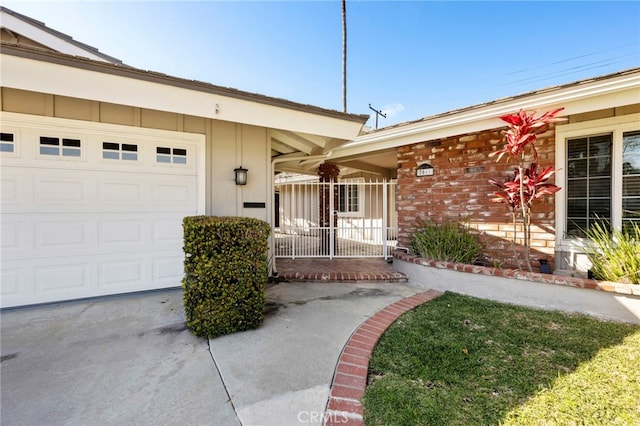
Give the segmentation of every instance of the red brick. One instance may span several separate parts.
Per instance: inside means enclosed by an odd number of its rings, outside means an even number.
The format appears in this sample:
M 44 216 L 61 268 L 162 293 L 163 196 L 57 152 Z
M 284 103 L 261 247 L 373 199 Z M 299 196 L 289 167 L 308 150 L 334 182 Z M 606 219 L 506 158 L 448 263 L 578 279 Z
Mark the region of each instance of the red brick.
M 389 325 L 394 322 L 397 318 L 397 316 L 388 312 L 385 312 L 384 309 L 383 310 L 376 313 L 373 318 L 374 318 L 380 321 L 389 321 Z
M 390 306 L 385 307 L 381 312 L 389 315 L 396 318 L 407 312 L 410 309 L 406 307 L 390 305 Z
M 340 385 L 333 385 L 331 392 L 331 396 L 336 397 L 353 399 L 360 400 L 364 393 L 364 389 L 348 387 Z
M 351 413 L 362 414 L 362 405 L 359 401 L 355 400 L 339 399 L 334 398 L 330 398 L 328 406 L 328 410 L 333 410 L 347 412 Z
M 369 357 L 364 357 L 351 355 L 346 353 L 344 353 L 340 356 L 339 361 L 351 364 L 362 366 L 366 368 L 368 365 L 369 361 Z
M 370 355 L 369 351 L 358 348 L 350 347 L 345 347 L 343 350 L 343 354 L 347 354 L 352 355 L 358 357 L 366 358 L 368 359 Z
M 339 373 L 335 375 L 333 386 L 334 385 L 342 385 L 357 388 L 361 388 L 364 390 L 366 386 L 366 376 L 360 375 L 348 375 Z
M 326 424 L 328 426 L 364 426 L 364 420 L 360 418 L 344 417 L 341 413 L 337 413 L 333 418 L 328 418 Z
M 366 322 L 369 324 L 373 325 L 382 329 L 382 333 L 388 329 L 388 327 L 396 320 L 385 320 L 383 321 L 374 317 L 372 317 Z
M 368 366 L 365 367 L 357 365 L 352 365 L 344 363 L 339 363 L 336 369 L 336 373 L 341 373 L 355 375 L 367 375 L 368 371 Z
M 366 350 L 372 351 L 375 346 L 376 343 L 372 341 L 373 342 L 367 343 L 360 342 L 358 341 L 350 340 L 347 345 L 347 347 L 353 347 L 361 349 Z
M 355 337 L 363 337 L 372 339 L 376 340 L 380 337 L 380 333 L 368 331 L 362 327 L 361 327 L 352 335 Z

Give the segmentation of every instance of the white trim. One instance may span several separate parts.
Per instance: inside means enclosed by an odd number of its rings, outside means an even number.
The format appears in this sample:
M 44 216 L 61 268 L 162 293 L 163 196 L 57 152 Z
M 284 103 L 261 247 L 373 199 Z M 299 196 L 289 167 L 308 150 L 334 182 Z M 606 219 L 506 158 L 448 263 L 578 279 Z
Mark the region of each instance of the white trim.
M 346 197 L 344 204 L 348 211 L 343 212 L 339 210 L 339 206 L 335 207 L 339 217 L 364 217 L 364 210 L 366 194 L 365 193 L 365 180 L 362 176 L 358 178 L 351 178 L 341 179 L 337 182 L 338 188 L 344 188 L 344 193 Z M 357 189 L 357 211 L 348 210 L 349 206 L 349 188 L 354 185 Z M 340 193 L 340 189 L 338 189 L 338 193 Z
M 566 139 L 607 133 L 612 133 L 612 208 L 611 213 L 612 225 L 617 228 L 621 228 L 622 216 L 622 173 L 621 169 L 623 134 L 625 132 L 640 130 L 640 113 L 562 125 L 557 125 L 555 133 L 555 143 L 556 157 L 555 161 L 556 173 L 556 184 L 564 188 L 566 184 L 566 143 Z M 567 206 L 565 190 L 556 193 L 555 198 L 556 233 L 556 251 L 562 251 L 581 252 L 584 242 L 578 239 L 565 239 L 566 225 L 566 212 Z

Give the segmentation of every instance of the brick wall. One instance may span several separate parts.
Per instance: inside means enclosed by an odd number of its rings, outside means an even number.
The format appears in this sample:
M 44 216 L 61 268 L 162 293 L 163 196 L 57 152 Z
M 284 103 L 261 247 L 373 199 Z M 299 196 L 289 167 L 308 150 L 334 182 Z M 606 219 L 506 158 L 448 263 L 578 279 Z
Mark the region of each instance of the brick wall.
M 398 148 L 398 210 L 399 246 L 409 247 L 411 235 L 419 222 L 427 220 L 441 221 L 447 218 L 454 220 L 468 220 L 471 226 L 481 231 L 484 253 L 489 263 L 512 267 L 521 264 L 523 249 L 518 243 L 516 256 L 512 248 L 513 225 L 509 206 L 488 201 L 497 188 L 489 183 L 489 179 L 505 180 L 512 174 L 516 163 L 503 159 L 499 162 L 488 154 L 499 149 L 504 143 L 500 128 L 495 130 L 469 134 L 443 139 L 427 141 Z M 532 212 L 532 234 L 531 251 L 532 265 L 537 266 L 536 259 L 545 258 L 553 264 L 555 238 L 554 197 L 550 196 L 534 204 Z M 543 166 L 554 166 L 555 133 L 551 130 L 539 136 L 536 145 L 539 155 L 538 162 Z M 416 168 L 425 162 L 434 167 L 434 176 L 416 177 Z

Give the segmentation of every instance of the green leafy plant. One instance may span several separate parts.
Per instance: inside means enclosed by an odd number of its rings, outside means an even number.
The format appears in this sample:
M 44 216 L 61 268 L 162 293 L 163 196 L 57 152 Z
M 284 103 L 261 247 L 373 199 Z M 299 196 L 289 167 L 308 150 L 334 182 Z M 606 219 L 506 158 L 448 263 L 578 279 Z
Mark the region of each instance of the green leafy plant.
M 262 323 L 265 303 L 265 285 L 268 278 L 267 255 L 270 226 L 265 222 L 251 218 L 194 216 L 183 218 L 185 260 L 184 265 L 185 275 L 182 282 L 184 293 L 184 305 L 188 328 L 194 335 L 210 338 L 225 334 L 256 328 Z
M 473 263 L 481 252 L 482 248 L 478 235 L 471 230 L 468 225 L 458 222 L 453 222 L 447 219 L 442 223 L 426 222 L 421 223 L 412 236 L 411 244 L 411 248 L 413 252 L 423 257 L 437 260 L 461 263 Z
M 585 248 L 585 253 L 592 264 L 591 271 L 595 279 L 616 282 L 640 284 L 640 225 L 632 223 L 623 230 L 617 229 L 610 230 L 606 222 L 597 221 L 585 232 L 588 242 Z

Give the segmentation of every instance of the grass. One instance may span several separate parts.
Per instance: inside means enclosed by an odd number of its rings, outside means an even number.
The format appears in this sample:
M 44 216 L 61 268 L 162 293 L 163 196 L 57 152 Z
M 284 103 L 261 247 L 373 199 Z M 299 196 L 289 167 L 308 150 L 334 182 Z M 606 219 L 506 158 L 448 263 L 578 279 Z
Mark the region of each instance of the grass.
M 369 382 L 363 400 L 366 425 L 591 425 L 640 424 L 640 327 L 627 324 L 601 321 L 585 316 L 524 308 L 448 293 L 402 316 L 383 335 L 372 356 L 369 369 Z

